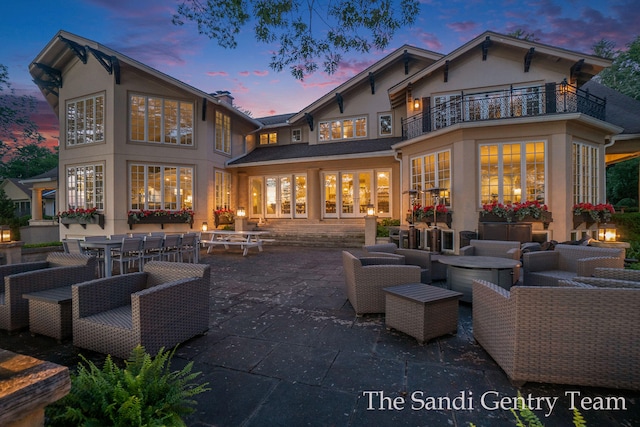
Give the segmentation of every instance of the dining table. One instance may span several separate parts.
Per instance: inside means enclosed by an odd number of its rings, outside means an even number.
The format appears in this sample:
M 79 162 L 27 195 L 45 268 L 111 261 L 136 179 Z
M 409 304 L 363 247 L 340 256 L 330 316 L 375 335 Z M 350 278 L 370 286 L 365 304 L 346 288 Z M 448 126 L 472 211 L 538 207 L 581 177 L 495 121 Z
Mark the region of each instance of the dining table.
M 86 241 L 82 239 L 79 243 L 83 249 L 87 249 L 100 250 L 104 255 L 104 271 L 105 277 L 112 277 L 112 260 L 111 253 L 112 249 L 117 249 L 121 247 L 122 243 L 122 239 L 99 239 Z

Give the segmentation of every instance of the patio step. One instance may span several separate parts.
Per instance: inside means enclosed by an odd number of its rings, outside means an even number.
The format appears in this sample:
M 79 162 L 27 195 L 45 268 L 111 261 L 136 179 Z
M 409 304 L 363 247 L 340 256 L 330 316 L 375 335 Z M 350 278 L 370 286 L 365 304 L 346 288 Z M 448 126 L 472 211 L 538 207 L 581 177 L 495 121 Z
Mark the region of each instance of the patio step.
M 269 231 L 270 235 L 267 238 L 273 239 L 279 245 L 318 247 L 339 247 L 352 248 L 361 247 L 364 243 L 364 229 L 363 224 L 332 222 L 303 223 L 290 220 L 272 220 L 264 224 L 251 224 L 255 229 L 260 230 Z

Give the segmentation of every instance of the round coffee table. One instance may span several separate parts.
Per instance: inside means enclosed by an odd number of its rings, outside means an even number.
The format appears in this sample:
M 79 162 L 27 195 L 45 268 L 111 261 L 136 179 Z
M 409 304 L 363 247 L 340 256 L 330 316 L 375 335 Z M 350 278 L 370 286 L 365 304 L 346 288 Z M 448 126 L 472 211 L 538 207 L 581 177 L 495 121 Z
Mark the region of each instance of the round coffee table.
M 451 290 L 463 293 L 461 300 L 467 302 L 472 302 L 472 280 L 476 279 L 489 281 L 505 289 L 510 289 L 513 283 L 514 268 L 520 267 L 520 261 L 507 258 L 484 256 L 442 256 L 439 260 L 440 263 L 447 265 L 447 282 Z

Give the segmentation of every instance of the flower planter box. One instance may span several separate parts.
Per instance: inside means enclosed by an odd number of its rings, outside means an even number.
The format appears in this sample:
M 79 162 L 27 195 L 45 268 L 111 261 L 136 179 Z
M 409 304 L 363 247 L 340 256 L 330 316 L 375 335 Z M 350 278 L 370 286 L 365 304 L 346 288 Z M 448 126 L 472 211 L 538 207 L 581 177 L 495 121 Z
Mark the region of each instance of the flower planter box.
M 214 213 L 214 223 L 216 228 L 220 225 L 230 225 L 235 223 L 235 219 L 231 219 L 226 215 L 221 215 Z
M 440 224 L 445 223 L 449 229 L 450 227 L 451 229 L 452 219 L 452 212 L 438 212 L 436 215 L 436 222 Z M 432 222 L 434 222 L 433 214 L 429 216 L 425 216 L 422 220 L 422 222 L 424 222 L 429 226 L 431 226 Z
M 94 214 L 91 218 L 69 217 L 63 217 L 59 218 L 59 223 L 63 225 L 67 228 L 69 228 L 69 224 L 79 224 L 86 229 L 86 224 L 97 224 L 104 230 L 105 220 L 104 214 Z
M 507 216 L 505 217 L 498 216 L 492 213 L 479 213 L 479 223 L 494 222 L 521 223 L 533 223 L 538 222 L 543 224 L 544 229 L 547 229 L 549 225 L 553 220 L 552 217 L 552 213 L 548 211 L 543 211 L 538 218 L 528 215 L 520 219 L 515 216 L 513 212 L 509 212 Z
M 189 220 L 185 220 L 184 218 L 180 218 L 166 215 L 152 215 L 137 219 L 130 216 L 128 219 L 129 228 L 132 229 L 133 225 L 144 224 L 160 224 L 162 229 L 164 229 L 164 224 L 189 224 L 190 228 L 192 228 L 193 222 L 193 217 Z
M 584 223 L 587 229 L 594 224 L 601 222 L 599 215 L 597 221 L 587 212 L 583 212 L 581 213 L 573 215 L 573 228 L 576 229 L 582 224 Z

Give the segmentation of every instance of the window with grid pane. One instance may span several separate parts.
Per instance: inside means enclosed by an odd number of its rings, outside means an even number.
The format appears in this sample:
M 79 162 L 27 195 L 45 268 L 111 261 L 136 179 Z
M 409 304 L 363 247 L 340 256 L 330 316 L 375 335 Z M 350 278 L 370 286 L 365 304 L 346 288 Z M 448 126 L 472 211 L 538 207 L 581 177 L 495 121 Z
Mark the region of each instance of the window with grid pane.
M 573 153 L 572 157 L 573 193 L 573 203 L 599 203 L 599 181 L 598 177 L 599 173 L 599 151 L 598 147 L 590 145 L 584 143 L 574 142 L 572 148 Z
M 67 101 L 66 106 L 66 124 L 67 134 L 66 145 L 70 146 L 100 142 L 104 142 L 104 123 L 105 119 L 104 98 L 105 94 L 99 94 L 93 96 Z
M 194 104 L 190 102 L 135 94 L 130 96 L 129 108 L 130 112 L 130 137 L 131 141 L 137 141 L 175 145 L 193 145 L 193 118 Z
M 188 167 L 167 165 L 131 164 L 129 178 L 131 187 L 130 198 L 130 210 L 168 210 L 193 209 L 193 167 Z
M 84 165 L 71 167 L 67 168 L 67 209 L 76 209 L 81 208 L 86 209 L 95 208 L 99 210 L 104 210 L 104 166 L 100 164 Z

